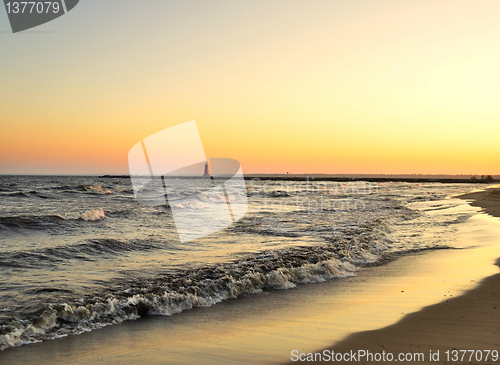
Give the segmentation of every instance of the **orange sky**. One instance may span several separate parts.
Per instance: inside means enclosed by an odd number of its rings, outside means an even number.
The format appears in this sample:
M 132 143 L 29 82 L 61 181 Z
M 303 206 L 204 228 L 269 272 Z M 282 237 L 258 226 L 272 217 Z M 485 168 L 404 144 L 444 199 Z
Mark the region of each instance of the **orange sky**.
M 334 1 L 170 2 L 151 0 L 146 3 L 108 0 L 99 4 L 82 1 L 73 12 L 28 32 L 10 35 L 5 13 L 0 10 L 0 173 L 65 174 L 128 174 L 127 157 L 129 149 L 141 139 L 174 125 L 196 119 L 207 157 L 230 157 L 241 161 L 244 173 L 346 173 L 499 174 L 500 149 L 497 138 L 500 134 L 500 3 L 496 1 Z

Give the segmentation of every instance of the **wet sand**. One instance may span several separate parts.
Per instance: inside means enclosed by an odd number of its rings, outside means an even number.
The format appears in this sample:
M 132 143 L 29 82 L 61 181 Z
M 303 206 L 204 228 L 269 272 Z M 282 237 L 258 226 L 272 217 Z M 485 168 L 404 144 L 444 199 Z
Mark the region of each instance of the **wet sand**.
M 352 335 L 328 349 L 331 357 L 331 351 L 342 353 L 361 350 L 369 351 L 373 353 L 391 352 L 395 358 L 401 353 L 424 353 L 424 360 L 417 363 L 456 363 L 489 364 L 497 362 L 491 358 L 487 361 L 478 361 L 474 356 L 470 362 L 470 352 L 462 359 L 462 353 L 459 354 L 460 361 L 451 361 L 452 352 L 449 359 L 445 351 L 462 350 L 495 350 L 500 351 L 500 274 L 496 274 L 483 280 L 478 287 L 458 297 L 449 299 L 444 302 L 430 306 L 407 316 L 395 324 L 378 330 L 361 332 Z M 500 189 L 491 189 L 486 191 L 466 194 L 459 197 L 468 201 L 472 206 L 479 207 L 488 214 L 495 217 L 500 217 Z M 370 357 L 357 358 L 359 364 L 374 363 Z M 430 352 L 435 354 L 439 350 L 439 356 L 434 355 L 431 362 Z M 379 364 L 390 363 L 395 363 L 390 361 L 380 361 Z M 500 266 L 500 259 L 495 264 Z
M 468 201 L 471 206 L 483 208 L 481 210 L 492 216 L 496 217 L 500 217 L 500 188 L 496 188 L 490 189 L 484 191 L 465 194 L 458 197 Z

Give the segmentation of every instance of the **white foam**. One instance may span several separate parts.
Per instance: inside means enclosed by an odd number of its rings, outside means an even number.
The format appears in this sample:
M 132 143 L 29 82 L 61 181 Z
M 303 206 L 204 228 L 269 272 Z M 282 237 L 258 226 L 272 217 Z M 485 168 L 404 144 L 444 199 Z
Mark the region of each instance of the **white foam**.
M 76 220 L 95 221 L 102 220 L 106 218 L 105 213 L 103 208 L 98 208 L 100 209 L 90 210 L 86 211 L 82 213 L 73 212 L 69 213 L 65 213 L 57 216 L 66 220 Z

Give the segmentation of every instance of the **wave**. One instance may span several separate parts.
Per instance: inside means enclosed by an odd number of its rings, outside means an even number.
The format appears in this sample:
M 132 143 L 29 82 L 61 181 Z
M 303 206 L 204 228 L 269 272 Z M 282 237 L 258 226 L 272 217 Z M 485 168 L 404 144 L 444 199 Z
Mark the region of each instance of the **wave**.
M 105 211 L 101 208 L 93 210 L 89 210 L 81 213 L 77 212 L 73 212 L 53 215 L 29 215 L 6 217 L 0 217 L 0 229 L 16 228 L 27 229 L 46 229 L 64 222 L 65 221 L 73 221 L 77 220 L 91 222 L 99 221 L 106 218 Z
M 63 218 L 58 215 L 44 215 L 40 216 L 36 215 L 27 215 L 23 216 L 0 217 L 0 228 L 20 228 L 35 229 L 46 228 L 48 224 L 55 224 L 64 220 Z
M 278 198 L 291 197 L 293 193 L 292 191 L 279 190 L 265 191 L 265 189 L 258 189 L 254 187 L 247 187 L 247 194 L 249 197 L 254 196 L 261 196 L 273 198 Z
M 315 283 L 333 279 L 354 276 L 358 268 L 355 264 L 370 265 L 383 264 L 405 254 L 428 250 L 429 248 L 415 249 L 402 252 L 385 253 L 379 256 L 367 252 L 356 259 L 339 251 L 340 244 L 331 243 L 318 247 L 301 247 L 271 251 L 264 251 L 249 258 L 229 263 L 182 271 L 128 284 L 114 284 L 103 292 L 89 294 L 82 298 L 64 302 L 47 304 L 34 314 L 14 319 L 0 327 L 0 349 L 78 334 L 100 328 L 151 315 L 167 316 L 197 307 L 211 306 L 231 298 L 236 298 L 269 290 L 294 288 L 297 284 Z M 43 288 L 42 293 L 62 291 L 57 288 Z M 114 247 L 117 242 L 110 242 L 109 247 Z
M 49 197 L 35 190 L 34 190 L 26 192 L 24 191 L 0 191 L 0 197 L 16 197 L 25 198 L 36 197 L 46 199 Z
M 402 250 L 392 247 L 391 235 L 392 229 L 391 221 L 374 219 L 364 225 L 360 223 L 344 227 L 344 234 L 336 237 L 334 232 L 325 237 L 326 243 L 316 246 L 301 246 L 275 250 L 267 250 L 229 263 L 207 266 L 195 269 L 186 269 L 146 279 L 139 279 L 135 276 L 131 280 L 112 283 L 105 290 L 88 294 L 82 298 L 67 299 L 61 302 L 54 296 L 51 304 L 45 304 L 35 313 L 21 313 L 0 324 L 0 349 L 76 334 L 150 315 L 170 315 L 196 307 L 211 306 L 230 298 L 235 298 L 268 290 L 293 288 L 297 285 L 353 276 L 358 267 L 376 265 L 391 261 L 402 255 L 425 250 L 450 247 L 425 247 Z M 56 260 L 60 262 L 69 259 L 92 260 L 97 255 L 114 257 L 118 253 L 124 253 L 134 250 L 147 250 L 164 248 L 165 242 L 125 241 L 107 239 L 103 240 L 90 240 L 78 245 L 56 247 L 27 252 L 8 253 L 7 264 L 21 263 L 35 265 L 46 260 Z M 241 228 L 246 230 L 250 227 L 243 220 Z M 71 293 L 65 293 L 66 298 L 74 297 Z M 47 289 L 41 293 L 52 293 Z M 238 224 L 233 228 L 238 232 Z
M 46 199 L 50 198 L 48 196 L 35 190 L 29 192 L 31 196 L 32 195 L 37 197 L 39 198 Z
M 97 194 L 101 195 L 112 194 L 111 190 L 100 185 L 82 184 L 84 185 L 70 185 L 54 186 L 49 189 L 54 190 L 64 193 L 86 193 Z M 120 188 L 119 191 L 127 191 L 132 188 Z
M 29 194 L 22 191 L 16 191 L 12 192 L 0 192 L 0 196 L 5 197 L 18 197 L 29 198 Z
M 112 192 L 108 189 L 101 187 L 103 186 L 98 185 L 94 186 L 95 185 L 82 185 L 80 188 L 81 191 L 89 193 L 104 195 L 105 194 L 111 194 Z
M 291 194 L 289 192 L 280 190 L 277 190 L 273 191 L 266 194 L 270 197 L 291 197 Z
M 405 206 L 408 200 L 418 205 L 421 200 L 433 200 L 425 194 L 425 199 L 414 199 L 388 194 L 366 199 L 366 208 L 358 211 L 340 210 L 335 206 L 319 210 L 309 209 L 308 205 L 291 204 L 293 199 L 302 192 L 292 192 L 292 197 L 279 185 L 266 192 L 253 191 L 257 202 L 263 206 L 273 199 L 287 209 L 250 212 L 225 231 L 236 240 L 258 237 L 257 244 L 265 240 L 265 248 L 277 247 L 255 254 L 252 248 L 243 247 L 237 256 L 246 258 L 223 264 L 211 264 L 193 269 L 187 268 L 201 263 L 168 266 L 156 276 L 145 278 L 147 273 L 137 274 L 134 264 L 120 272 L 124 277 L 85 287 L 86 295 L 66 290 L 48 282 L 21 294 L 37 298 L 27 306 L 7 303 L 12 309 L 0 314 L 0 350 L 10 347 L 79 333 L 149 315 L 169 315 L 193 308 L 214 305 L 224 300 L 269 290 L 292 288 L 301 283 L 317 282 L 354 275 L 358 267 L 382 264 L 405 254 L 424 250 L 449 247 L 435 247 L 448 241 L 431 238 L 422 239 L 413 235 L 440 225 L 452 229 L 451 223 L 463 221 L 467 216 L 447 215 L 436 208 L 436 217 L 427 217 L 428 212 L 410 209 Z M 43 229 L 53 227 L 73 228 L 101 226 L 112 237 L 121 225 L 135 220 L 153 226 L 166 214 L 171 215 L 169 205 L 141 208 L 136 203 L 124 204 L 121 196 L 134 199 L 129 185 L 80 185 L 94 180 L 71 180 L 56 183 L 61 186 L 53 190 L 39 189 L 49 196 L 63 196 L 54 215 L 36 216 L 0 217 L 0 229 L 14 227 Z M 70 270 L 85 261 L 107 260 L 108 264 L 134 251 L 148 251 L 155 254 L 169 245 L 165 236 L 145 241 L 141 235 L 139 239 L 82 239 L 70 245 L 61 242 L 59 246 L 6 252 L 0 257 L 0 266 L 22 268 Z M 89 200 L 103 199 L 106 208 L 64 213 L 66 198 L 82 199 L 82 207 Z M 180 204 L 188 210 L 202 207 L 204 195 L 192 199 L 179 193 L 169 197 L 172 204 Z M 274 237 L 290 237 L 295 239 L 266 239 L 267 234 Z M 31 189 L 18 187 L 14 190 L 25 190 L 27 195 Z M 414 219 L 420 231 L 405 228 L 414 227 Z M 116 223 L 120 224 L 111 231 L 106 229 Z M 109 218 L 105 225 L 98 223 Z
M 157 242 L 148 242 L 136 240 L 128 241 L 121 241 L 114 239 L 93 239 L 74 245 L 64 245 L 53 247 L 43 248 L 27 251 L 13 251 L 4 253 L 0 259 L 0 266 L 27 268 L 52 266 L 63 264 L 70 260 L 77 260 L 94 261 L 97 256 L 104 256 L 109 255 L 114 258 L 116 254 L 122 254 L 134 251 L 146 251 L 165 248 L 165 243 Z
M 113 324 L 117 324 L 149 315 L 169 315 L 193 308 L 210 306 L 225 300 L 272 289 L 288 289 L 302 283 L 321 282 L 329 279 L 353 276 L 356 266 L 333 258 L 316 262 L 309 262 L 309 258 L 300 255 L 288 256 L 286 252 L 268 252 L 251 259 L 223 265 L 207 267 L 196 270 L 191 270 L 138 283 L 127 288 L 121 288 L 107 293 L 93 294 L 72 303 L 54 303 L 46 305 L 30 318 L 15 319 L 0 328 L 0 350 L 10 347 L 76 334 Z
M 99 209 L 91 210 L 86 211 L 82 213 L 68 213 L 62 214 L 57 216 L 65 220 L 76 220 L 93 221 L 97 221 L 105 219 L 106 217 L 104 210 L 104 209 L 100 208 Z

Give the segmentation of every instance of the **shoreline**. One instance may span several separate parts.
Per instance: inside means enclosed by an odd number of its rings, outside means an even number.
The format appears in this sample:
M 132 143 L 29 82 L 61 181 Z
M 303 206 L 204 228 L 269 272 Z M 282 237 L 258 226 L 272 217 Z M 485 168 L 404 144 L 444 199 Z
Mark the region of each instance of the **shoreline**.
M 476 273 L 475 266 L 486 266 L 481 262 L 470 265 L 474 280 L 468 280 L 455 268 L 466 259 L 468 248 L 451 250 L 436 250 L 403 256 L 384 265 L 362 269 L 353 277 L 309 284 L 300 285 L 293 289 L 270 291 L 225 301 L 210 307 L 196 308 L 167 317 L 161 316 L 152 316 L 107 327 L 78 335 L 7 349 L 0 353 L 0 363 L 7 365 L 14 364 L 125 364 L 200 364 L 275 364 L 289 361 L 291 349 L 303 351 L 326 347 L 336 339 L 341 340 L 350 334 L 369 329 L 376 329 L 395 323 L 407 314 L 420 310 L 425 304 L 441 302 L 443 295 L 457 296 L 474 287 L 475 281 L 494 273 L 488 268 Z M 429 291 L 429 286 L 437 276 L 443 279 Z
M 448 358 L 446 352 L 456 350 L 496 350 L 500 352 L 500 273 L 486 278 L 475 288 L 458 297 L 449 299 L 444 302 L 429 306 L 417 312 L 409 314 L 397 323 L 381 329 L 355 333 L 331 347 L 320 352 L 326 351 L 330 353 L 349 353 L 353 351 L 363 350 L 375 354 L 390 353 L 397 359 L 398 354 L 423 354 L 425 360 L 417 363 L 426 364 L 435 364 L 456 363 Z M 375 362 L 379 364 L 389 364 L 395 361 L 374 361 L 363 356 L 363 360 L 358 358 L 357 364 L 367 364 Z M 494 361 L 472 361 L 471 364 L 488 364 Z M 430 353 L 440 355 L 431 361 Z M 316 361 L 320 363 L 326 363 L 331 361 Z M 500 266 L 500 258 L 496 264 Z
M 456 197 L 468 201 L 469 204 L 474 207 L 479 207 L 484 212 L 494 217 L 500 218 L 500 188 L 492 188 L 484 191 L 474 192 L 461 195 Z
M 452 350 L 496 350 L 500 352 L 500 273 L 482 279 L 477 287 L 457 297 L 451 298 L 443 302 L 426 307 L 414 313 L 409 314 L 396 323 L 380 329 L 355 333 L 320 352 L 327 351 L 331 357 L 333 353 L 348 353 L 362 350 L 375 354 L 392 353 L 395 359 L 401 354 L 415 353 L 424 354 L 423 361 L 417 361 L 423 364 L 436 364 L 455 363 Z M 482 208 L 483 212 L 493 217 L 500 218 L 500 189 L 490 189 L 485 191 L 469 193 L 456 197 L 467 201 L 472 206 Z M 358 358 L 356 363 L 361 364 L 373 363 L 374 359 L 366 357 Z M 494 361 L 479 361 L 474 357 L 470 363 L 475 364 L 491 363 Z M 389 364 L 395 361 L 385 361 L 374 361 L 379 364 Z M 322 363 L 330 362 L 327 357 L 315 362 Z M 494 264 L 500 267 L 500 257 Z M 431 351 L 434 355 L 431 361 Z M 484 357 L 486 352 L 481 352 Z

